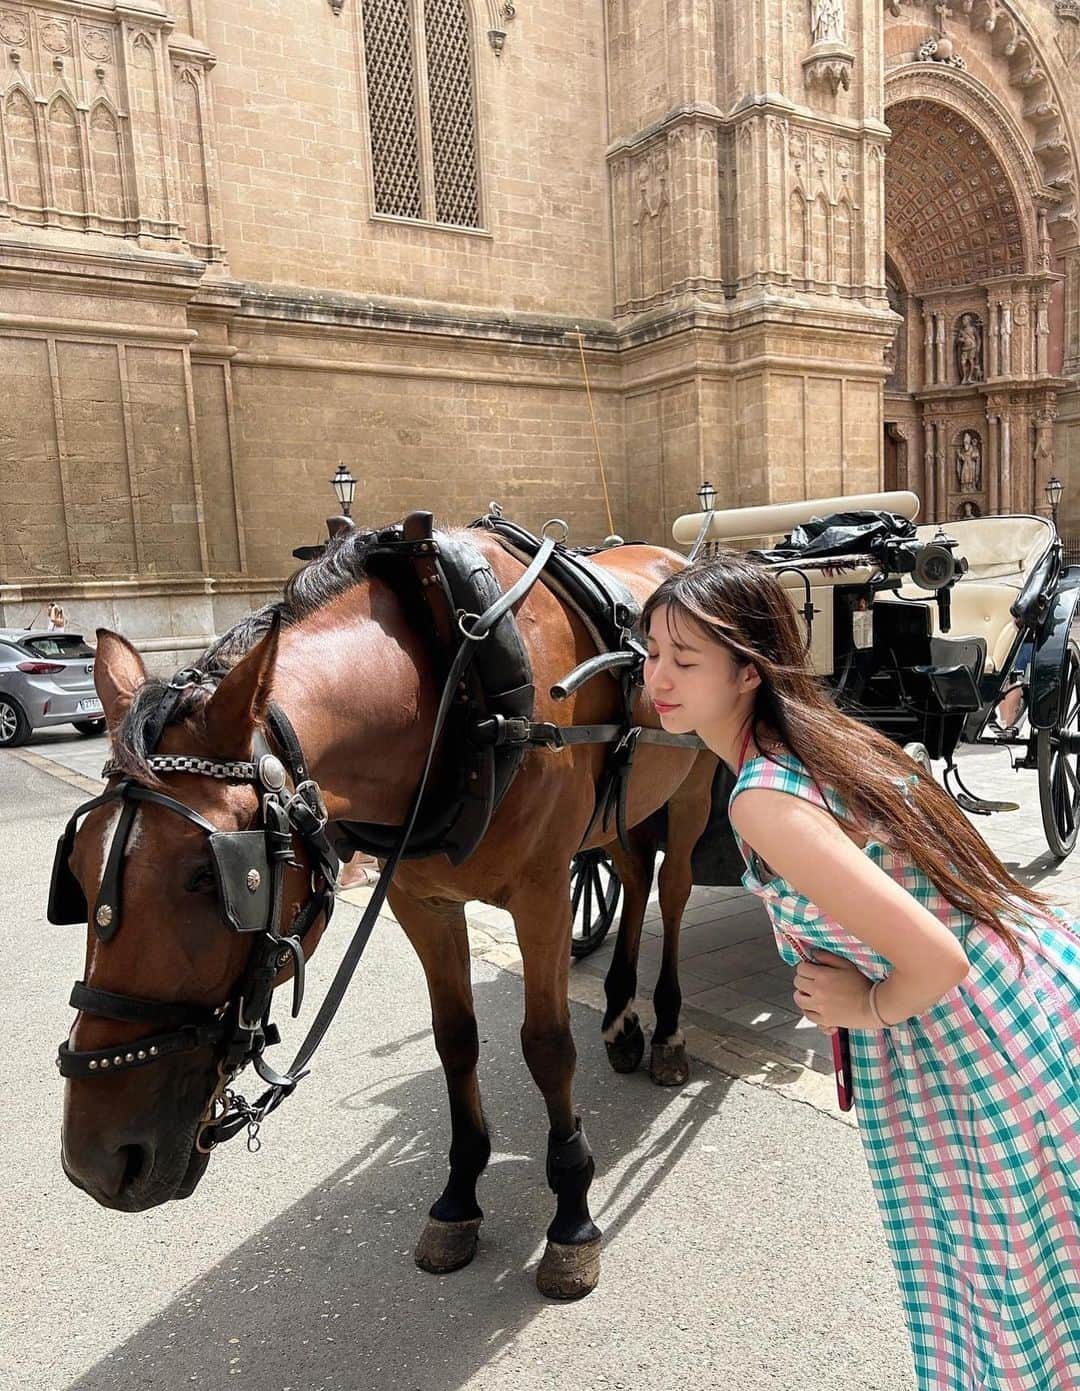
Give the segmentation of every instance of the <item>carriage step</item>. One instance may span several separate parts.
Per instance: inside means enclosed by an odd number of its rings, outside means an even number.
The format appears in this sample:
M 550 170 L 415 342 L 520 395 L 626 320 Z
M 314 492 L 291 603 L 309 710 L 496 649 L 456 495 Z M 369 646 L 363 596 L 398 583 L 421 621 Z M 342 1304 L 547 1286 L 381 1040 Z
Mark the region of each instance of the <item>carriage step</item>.
M 956 802 L 964 810 L 972 814 L 985 815 L 990 815 L 996 812 L 1008 812 L 1020 810 L 1020 804 L 1012 801 L 996 801 L 979 798 L 962 791 L 954 794 Z

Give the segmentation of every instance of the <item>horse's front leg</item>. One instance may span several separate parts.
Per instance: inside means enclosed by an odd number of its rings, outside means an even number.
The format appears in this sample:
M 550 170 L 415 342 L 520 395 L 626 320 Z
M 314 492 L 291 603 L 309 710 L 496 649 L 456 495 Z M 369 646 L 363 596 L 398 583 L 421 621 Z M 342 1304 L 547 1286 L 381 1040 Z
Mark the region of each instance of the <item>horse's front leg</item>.
M 432 1208 L 415 1252 L 416 1265 L 429 1272 L 443 1274 L 468 1264 L 474 1256 L 483 1215 L 476 1198 L 476 1184 L 489 1159 L 491 1147 L 480 1098 L 476 1069 L 479 1049 L 471 985 L 470 957 L 463 904 L 447 900 L 417 899 L 393 887 L 389 894 L 390 904 L 420 958 L 429 988 L 435 1044 L 447 1079 L 452 1129 L 449 1176 L 445 1189 Z
M 630 830 L 630 851 L 624 851 L 617 842 L 607 848 L 622 884 L 623 900 L 616 944 L 605 980 L 606 1008 L 602 1023 L 602 1033 L 610 1065 L 619 1073 L 633 1072 L 640 1064 L 646 1041 L 635 1005 L 637 989 L 637 968 L 643 922 L 653 878 L 657 843 L 655 835 L 646 822 Z
M 659 900 L 664 932 L 662 959 L 653 999 L 656 1021 L 650 1056 L 650 1076 L 657 1085 L 677 1087 L 689 1079 L 689 1066 L 684 1038 L 680 1026 L 682 998 L 678 972 L 682 917 L 693 886 L 692 852 L 708 821 L 711 804 L 711 785 L 716 766 L 715 757 L 702 755 L 697 761 L 689 776 L 669 801 L 666 852 L 659 876 Z
M 523 960 L 525 995 L 525 1016 L 521 1034 L 525 1060 L 546 1104 L 549 1120 L 546 1178 L 556 1197 L 556 1212 L 547 1232 L 547 1246 L 536 1276 L 541 1294 L 560 1299 L 577 1299 L 589 1293 L 599 1281 L 601 1234 L 590 1216 L 587 1194 L 595 1171 L 594 1160 L 571 1097 L 576 1054 L 570 1026 L 568 984 L 571 933 L 569 863 L 565 871 L 540 887 L 524 885 L 517 890 L 508 906 L 514 918 Z

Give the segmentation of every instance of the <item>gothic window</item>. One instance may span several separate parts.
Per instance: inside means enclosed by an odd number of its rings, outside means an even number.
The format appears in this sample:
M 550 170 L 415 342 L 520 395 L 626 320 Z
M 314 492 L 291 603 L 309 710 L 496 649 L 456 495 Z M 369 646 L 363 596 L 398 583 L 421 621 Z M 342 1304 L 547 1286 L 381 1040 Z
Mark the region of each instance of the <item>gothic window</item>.
M 469 229 L 481 226 L 478 179 L 472 31 L 467 0 L 364 0 L 362 14 L 375 213 Z

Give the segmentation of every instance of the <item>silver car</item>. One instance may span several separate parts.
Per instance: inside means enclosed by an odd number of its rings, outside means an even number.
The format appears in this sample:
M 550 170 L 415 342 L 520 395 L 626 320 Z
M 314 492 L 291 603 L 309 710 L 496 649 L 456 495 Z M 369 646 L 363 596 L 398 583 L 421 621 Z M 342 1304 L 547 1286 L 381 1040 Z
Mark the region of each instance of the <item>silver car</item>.
M 103 711 L 93 683 L 94 651 L 79 633 L 66 630 L 26 630 L 0 629 L 0 747 L 23 744 L 35 729 L 70 723 L 84 735 L 98 734 L 105 730 Z

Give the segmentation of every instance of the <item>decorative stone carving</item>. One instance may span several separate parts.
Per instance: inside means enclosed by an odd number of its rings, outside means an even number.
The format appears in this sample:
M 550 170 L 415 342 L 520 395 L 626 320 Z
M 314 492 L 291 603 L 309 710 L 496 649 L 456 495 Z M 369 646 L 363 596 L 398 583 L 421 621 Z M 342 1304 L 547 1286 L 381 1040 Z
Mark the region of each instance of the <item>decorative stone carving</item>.
M 0 37 L 4 42 L 19 46 L 23 46 L 27 44 L 29 37 L 29 31 L 26 17 L 15 12 L 3 11 L 0 14 Z
M 811 47 L 802 61 L 805 85 L 809 88 L 818 85 L 827 86 L 835 97 L 840 88 L 848 90 L 855 57 L 854 52 L 846 43 L 844 0 L 810 0 L 810 25 Z
M 71 43 L 70 34 L 67 26 L 59 21 L 50 21 L 41 25 L 39 35 L 42 45 L 51 52 L 58 54 L 68 54 L 71 50 Z
M 982 516 L 982 512 L 978 504 L 973 500 L 969 498 L 963 500 L 958 509 L 956 515 L 958 520 L 973 519 L 978 518 Z
M 508 35 L 504 23 L 514 20 L 517 12 L 515 0 L 488 0 L 489 21 L 488 40 L 497 57 L 503 53 Z
M 843 0 L 811 0 L 811 38 L 814 45 L 832 41 L 844 42 L 845 37 L 845 20 Z
M 981 437 L 977 431 L 965 428 L 954 443 L 955 471 L 958 491 L 979 493 L 982 486 L 982 444 Z
M 983 327 L 980 319 L 976 314 L 968 312 L 961 315 L 955 329 L 954 348 L 958 381 L 961 385 L 984 381 L 985 377 L 983 341 Z
M 917 51 L 918 61 L 943 63 L 960 70 L 966 69 L 966 61 L 956 52 L 953 40 L 946 35 L 931 35 L 926 38 Z
M 112 49 L 110 35 L 106 30 L 97 28 L 84 28 L 81 32 L 83 50 L 87 57 L 99 63 L 110 61 L 112 57 Z

